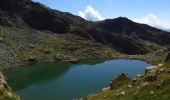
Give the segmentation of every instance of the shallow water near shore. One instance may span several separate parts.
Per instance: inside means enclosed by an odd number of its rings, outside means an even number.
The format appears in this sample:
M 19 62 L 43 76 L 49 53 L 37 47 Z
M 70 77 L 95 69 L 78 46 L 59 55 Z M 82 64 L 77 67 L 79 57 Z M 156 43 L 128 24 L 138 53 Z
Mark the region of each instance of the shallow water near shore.
M 147 67 L 152 65 L 148 63 L 143 61 L 137 60 L 132 60 L 116 59 L 118 60 L 98 61 L 96 60 L 88 62 L 84 62 L 79 64 L 63 63 L 56 63 L 42 64 L 32 65 L 20 68 L 11 69 L 7 71 L 5 75 L 7 79 L 8 83 L 15 92 L 20 96 L 22 100 L 73 100 L 74 98 L 78 98 L 83 97 L 89 94 L 89 93 L 93 93 L 101 91 L 103 87 L 108 87 L 109 83 L 112 78 L 117 76 L 124 72 L 129 74 L 130 77 L 135 78 L 137 74 L 143 74 L 146 66 Z

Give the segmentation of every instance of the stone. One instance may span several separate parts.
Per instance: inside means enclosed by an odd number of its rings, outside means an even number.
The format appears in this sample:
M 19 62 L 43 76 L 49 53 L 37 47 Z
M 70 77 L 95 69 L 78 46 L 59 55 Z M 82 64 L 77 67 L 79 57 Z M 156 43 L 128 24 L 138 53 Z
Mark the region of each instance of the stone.
M 29 65 L 30 64 L 36 64 L 38 62 L 36 58 L 37 57 L 31 56 L 27 59 Z
M 146 67 L 145 70 L 149 70 L 156 69 L 159 67 L 157 66 L 149 66 L 151 67 Z
M 133 79 L 132 83 L 135 84 L 137 81 L 137 79 Z
M 138 74 L 137 77 L 142 77 L 144 75 Z
M 162 67 L 164 65 L 160 63 L 161 64 L 156 65 L 159 67 Z
M 123 73 L 117 77 L 111 80 L 113 81 L 110 83 L 110 86 L 111 90 L 116 89 L 122 86 L 124 84 L 133 82 L 132 81 L 132 80 L 128 75 L 127 73 Z
M 155 75 L 147 75 L 144 79 L 144 81 L 152 82 L 156 80 L 157 80 L 157 76 Z
M 122 95 L 126 94 L 124 93 L 126 92 L 121 92 Z
M 128 57 L 131 59 L 133 59 L 133 57 Z
M 51 50 L 49 49 L 45 49 L 41 50 L 44 54 L 51 54 Z
M 158 74 L 162 74 L 166 73 L 166 70 L 162 68 L 158 70 Z
M 146 67 L 145 72 L 145 74 L 157 74 L 158 66 L 149 66 L 151 67 Z
M 55 60 L 58 61 L 64 60 L 65 57 L 63 55 L 59 54 L 58 53 L 55 57 Z
M 132 86 L 133 85 L 128 85 L 128 88 L 131 88 Z
M 117 93 L 116 96 L 124 95 L 126 93 L 124 92 L 119 92 L 121 93 Z
M 146 83 L 146 82 L 142 84 L 142 86 L 146 86 L 150 84 L 148 83 Z
M 70 61 L 72 63 L 78 63 L 79 61 L 79 59 L 77 58 L 71 58 Z
M 107 87 L 102 89 L 103 92 L 111 89 L 109 88 L 111 87 Z
M 150 94 L 154 94 L 154 91 L 151 91 Z

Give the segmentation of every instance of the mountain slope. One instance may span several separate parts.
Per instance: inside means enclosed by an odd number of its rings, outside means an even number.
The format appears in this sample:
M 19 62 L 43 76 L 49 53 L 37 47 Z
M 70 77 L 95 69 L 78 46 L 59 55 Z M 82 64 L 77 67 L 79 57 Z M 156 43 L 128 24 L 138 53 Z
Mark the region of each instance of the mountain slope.
M 22 28 L 29 27 L 40 31 L 45 30 L 50 31 L 57 34 L 68 34 L 68 33 L 88 39 L 102 43 L 108 46 L 113 49 L 126 54 L 145 54 L 150 52 L 155 51 L 161 48 L 161 46 L 165 46 L 170 44 L 170 34 L 167 32 L 151 27 L 147 25 L 135 23 L 130 20 L 126 18 L 121 17 L 114 19 L 108 19 L 103 21 L 97 22 L 90 22 L 72 14 L 51 9 L 39 3 L 36 3 L 29 0 L 1 0 L 0 9 L 0 25 L 13 27 Z M 6 6 L 10 6 L 7 9 Z

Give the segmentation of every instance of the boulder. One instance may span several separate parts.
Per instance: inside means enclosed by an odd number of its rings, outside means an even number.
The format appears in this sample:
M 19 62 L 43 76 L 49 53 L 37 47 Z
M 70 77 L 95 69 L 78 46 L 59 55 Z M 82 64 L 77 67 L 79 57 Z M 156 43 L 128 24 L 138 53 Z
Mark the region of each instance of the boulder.
M 145 70 L 145 74 L 156 74 L 158 69 L 158 66 L 149 66 L 151 67 L 146 67 Z
M 129 84 L 128 87 L 129 88 L 131 88 L 133 86 Z
M 121 96 L 125 94 L 124 90 L 123 92 L 117 93 L 116 96 Z
M 137 83 L 138 80 L 137 79 L 133 79 L 132 81 L 132 85 L 133 84 Z
M 51 54 L 52 50 L 51 52 L 51 49 L 49 49 L 45 48 L 47 49 L 42 49 L 41 52 L 43 52 L 45 54 Z
M 162 74 L 166 73 L 166 70 L 162 68 L 158 70 L 158 74 Z
M 36 57 L 32 56 L 30 56 L 27 60 L 28 64 L 36 64 L 38 61 Z
M 103 92 L 111 89 L 109 88 L 111 87 L 107 87 L 102 89 Z
M 78 63 L 80 60 L 77 58 L 71 58 L 70 61 L 72 63 Z
M 156 69 L 159 67 L 157 66 L 149 66 L 151 67 L 146 67 L 145 71 L 146 70 L 149 70 Z
M 144 79 L 144 81 L 151 82 L 158 80 L 157 79 L 157 75 L 147 75 Z
M 142 77 L 143 75 L 142 74 L 138 74 L 137 77 Z
M 132 80 L 128 75 L 127 73 L 122 73 L 122 74 L 115 78 L 111 81 L 110 86 L 111 90 L 119 88 L 124 85 L 128 83 L 132 82 Z
M 160 63 L 161 64 L 156 65 L 159 67 L 162 67 L 164 65 Z
M 61 61 L 65 59 L 64 55 L 58 54 L 57 53 L 54 59 L 57 61 Z

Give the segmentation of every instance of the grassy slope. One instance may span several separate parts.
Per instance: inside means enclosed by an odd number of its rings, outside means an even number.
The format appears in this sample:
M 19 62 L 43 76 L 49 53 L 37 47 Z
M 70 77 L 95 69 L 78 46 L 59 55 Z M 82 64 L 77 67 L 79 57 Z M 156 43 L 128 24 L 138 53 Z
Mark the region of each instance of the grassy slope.
M 88 58 L 99 58 L 103 59 L 112 58 L 112 56 L 120 55 L 121 54 L 107 47 L 93 41 L 86 40 L 82 38 L 74 36 L 70 34 L 60 35 L 55 35 L 50 32 L 41 32 L 30 29 L 20 29 L 8 27 L 0 27 L 0 39 L 1 37 L 0 46 L 0 69 L 5 69 L 5 68 L 13 66 L 14 67 L 20 65 L 24 65 L 29 57 L 34 57 L 40 62 L 49 61 L 53 61 L 57 54 L 64 56 L 63 60 L 64 59 L 77 58 L 83 59 Z
M 144 76 L 138 77 L 137 76 L 137 81 L 136 83 L 132 83 L 131 81 L 132 87 L 128 87 L 129 85 L 129 83 L 125 83 L 125 84 L 121 86 L 116 89 L 112 90 L 108 90 L 100 93 L 94 94 L 90 94 L 87 98 L 87 100 L 162 100 L 169 100 L 170 98 L 170 73 L 167 71 L 170 71 L 170 64 L 166 64 L 165 66 L 159 68 L 158 71 L 159 72 L 159 71 L 164 69 L 165 70 L 161 73 L 160 73 L 155 74 L 157 78 L 156 80 L 152 81 L 145 81 L 145 77 L 146 78 L 150 76 L 146 74 Z M 120 93 L 123 92 L 126 94 L 122 95 L 118 95 L 116 94 Z
M 30 57 L 32 57 L 36 58 L 39 62 L 50 61 L 54 61 L 54 58 L 56 58 L 56 55 L 62 55 L 65 60 L 71 59 L 73 58 L 86 59 L 95 58 L 99 59 L 120 58 L 129 58 L 129 56 L 124 54 L 119 53 L 119 52 L 101 44 L 93 41 L 84 39 L 70 34 L 63 34 L 57 35 L 50 32 L 42 32 L 31 29 L 26 28 L 22 29 L 7 27 L 0 26 L 0 69 L 6 69 L 10 67 L 15 67 L 21 65 L 25 65 Z M 136 59 L 143 59 L 152 62 L 163 62 L 164 60 L 165 54 L 161 52 L 156 52 L 158 53 L 152 53 L 144 55 L 133 55 L 132 57 Z

